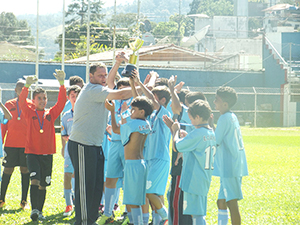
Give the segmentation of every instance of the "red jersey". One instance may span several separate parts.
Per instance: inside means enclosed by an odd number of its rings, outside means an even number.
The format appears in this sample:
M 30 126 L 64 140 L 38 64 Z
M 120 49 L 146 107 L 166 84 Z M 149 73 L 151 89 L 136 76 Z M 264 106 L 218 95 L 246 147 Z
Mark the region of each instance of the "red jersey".
M 9 100 L 5 103 L 6 108 L 9 110 L 12 115 L 12 119 L 10 120 L 5 124 L 1 124 L 2 134 L 2 140 L 4 144 L 4 138 L 6 134 L 5 144 L 3 145 L 6 147 L 22 148 L 25 148 L 26 135 L 27 129 L 27 124 L 24 115 L 21 110 L 20 105 L 18 101 L 18 97 L 13 99 Z M 34 108 L 34 106 L 31 100 L 26 99 L 27 103 L 29 107 Z
M 62 111 L 65 105 L 66 101 L 66 90 L 65 86 L 60 86 L 59 90 L 58 101 L 54 106 L 49 109 L 41 111 L 33 109 L 28 106 L 26 102 L 26 98 L 28 94 L 28 88 L 23 87 L 22 91 L 19 97 L 19 101 L 22 111 L 26 119 L 27 125 L 27 135 L 25 147 L 25 153 L 28 154 L 44 155 L 48 155 L 56 153 L 55 131 L 54 124 L 55 121 Z M 44 125 L 41 127 L 42 123 Z M 42 133 L 40 132 L 42 129 Z

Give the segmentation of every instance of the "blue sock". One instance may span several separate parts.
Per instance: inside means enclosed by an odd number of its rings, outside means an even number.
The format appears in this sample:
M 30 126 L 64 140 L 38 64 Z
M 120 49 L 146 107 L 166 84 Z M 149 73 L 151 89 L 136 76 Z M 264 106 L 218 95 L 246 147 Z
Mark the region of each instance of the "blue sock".
M 143 225 L 143 220 L 142 211 L 141 207 L 137 208 L 131 208 L 131 211 L 133 220 L 133 224 L 136 225 Z
M 144 225 L 148 225 L 149 219 L 149 213 L 143 213 L 143 223 Z
M 64 195 L 66 203 L 67 206 L 72 205 L 73 205 L 72 196 L 72 190 L 70 189 L 64 189 Z
M 163 207 L 161 209 L 157 210 L 157 213 L 161 216 L 162 220 L 167 220 L 168 218 L 168 213 L 166 208 L 163 204 Z
M 132 214 L 131 212 L 128 212 L 127 215 L 129 219 L 130 223 L 134 222 L 133 221 Z
M 206 225 L 205 216 L 195 215 L 191 216 L 193 217 L 193 225 Z
M 158 213 L 154 213 L 153 216 L 153 225 L 159 225 L 161 220 L 163 219 L 161 217 Z
M 115 197 L 114 204 L 118 204 L 119 196 L 120 192 L 120 188 L 117 188 L 116 190 Z
M 104 205 L 104 203 L 105 193 L 103 192 L 100 204 Z
M 228 217 L 229 213 L 228 215 L 228 210 L 220 210 L 219 208 L 218 213 L 218 225 L 227 225 L 228 221 Z
M 105 188 L 105 204 L 104 215 L 110 217 L 112 214 L 114 203 L 113 204 L 114 199 L 115 191 L 116 193 L 116 188 Z

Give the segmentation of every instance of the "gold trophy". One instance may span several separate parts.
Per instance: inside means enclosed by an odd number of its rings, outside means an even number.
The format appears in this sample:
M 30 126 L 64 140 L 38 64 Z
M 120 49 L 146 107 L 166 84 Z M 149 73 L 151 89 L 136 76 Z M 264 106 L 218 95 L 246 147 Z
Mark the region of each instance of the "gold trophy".
M 130 40 L 129 41 L 129 45 L 130 49 L 134 52 L 129 56 L 129 60 L 128 63 L 122 72 L 121 75 L 126 77 L 130 77 L 133 69 L 137 69 L 137 67 L 135 65 L 137 61 L 137 52 L 142 46 L 144 42 L 145 41 L 139 38 L 135 38 Z

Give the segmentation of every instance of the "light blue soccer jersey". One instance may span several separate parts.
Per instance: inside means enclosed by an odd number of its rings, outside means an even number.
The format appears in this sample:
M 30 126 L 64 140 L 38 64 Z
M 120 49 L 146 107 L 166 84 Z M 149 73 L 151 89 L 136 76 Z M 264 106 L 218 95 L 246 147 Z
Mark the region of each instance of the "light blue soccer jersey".
M 131 133 L 138 132 L 142 134 L 149 134 L 151 130 L 151 128 L 149 122 L 146 120 L 138 119 L 134 119 L 124 124 L 122 124 L 120 128 L 121 138 L 122 145 L 124 146 L 130 141 L 130 137 Z
M 115 116 L 117 124 L 121 125 L 121 108 L 123 103 L 126 102 L 126 103 L 129 107 L 133 98 L 128 98 L 130 99 L 122 100 L 114 100 L 115 106 Z M 115 134 L 112 130 L 112 141 L 114 141 L 121 140 L 121 136 L 119 134 Z M 127 119 L 126 117 L 127 122 L 129 122 L 130 118 L 129 116 Z
M 228 112 L 222 115 L 221 115 L 217 123 L 217 126 L 215 131 L 217 147 L 217 153 L 215 159 L 215 170 L 213 175 L 218 176 L 225 178 L 248 176 L 248 171 L 246 158 L 244 146 L 240 128 L 238 120 L 235 114 L 231 112 Z
M 157 158 L 160 159 L 167 161 L 170 161 L 169 146 L 171 135 L 170 129 L 169 129 L 163 121 L 163 115 L 166 115 L 170 117 L 170 113 L 168 111 L 165 107 L 161 106 L 158 110 L 154 110 L 152 114 L 150 116 L 149 120 L 151 127 L 152 130 L 148 137 L 146 141 L 146 147 L 144 153 L 145 160 L 149 160 Z
M 66 103 L 64 108 L 62 112 L 63 114 L 72 109 L 72 105 L 69 99 Z
M 216 144 L 215 135 L 212 129 L 201 127 L 202 128 L 195 129 L 186 135 L 187 136 L 176 141 L 176 148 L 178 151 L 183 153 L 183 162 L 181 179 L 179 187 L 185 192 L 197 195 L 206 196 L 208 192 L 210 186 L 213 167 L 214 155 L 216 152 Z
M 71 132 L 71 130 L 73 123 L 73 111 L 71 108 L 69 111 L 65 112 L 65 113 L 62 118 L 62 126 L 61 135 L 64 136 L 70 136 Z M 65 158 L 69 156 L 68 149 L 68 141 L 65 146 L 64 155 Z

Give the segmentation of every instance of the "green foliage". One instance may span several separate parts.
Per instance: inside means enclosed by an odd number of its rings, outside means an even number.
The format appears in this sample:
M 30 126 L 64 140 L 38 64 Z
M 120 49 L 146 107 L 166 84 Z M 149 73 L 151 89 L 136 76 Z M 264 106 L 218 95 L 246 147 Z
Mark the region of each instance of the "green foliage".
M 205 14 L 209 16 L 232 16 L 234 7 L 232 1 L 228 0 L 193 0 L 191 4 L 190 5 L 190 12 L 187 14 Z
M 76 56 L 80 57 L 86 55 L 80 49 L 85 45 L 86 47 L 87 25 L 88 24 L 78 25 L 71 25 L 66 27 L 65 34 L 65 59 L 71 59 Z M 93 52 L 93 50 L 99 48 L 102 49 L 97 51 L 109 50 L 113 46 L 113 31 L 104 24 L 97 22 L 90 22 L 90 31 L 91 39 L 90 48 Z M 116 34 L 116 41 L 117 39 L 116 48 L 122 48 L 126 46 L 128 42 L 129 36 L 126 32 L 121 34 Z M 57 38 L 55 42 L 59 44 L 60 51 L 62 48 L 62 33 Z M 61 60 L 61 51 L 56 54 L 55 59 L 57 61 Z
M 137 22 L 137 14 L 135 13 L 119 13 L 121 14 L 113 15 L 112 17 L 108 22 L 108 26 L 111 27 L 113 27 L 115 24 L 117 28 L 128 28 L 136 24 Z
M 5 41 L 13 43 L 14 42 L 19 42 L 19 45 L 33 45 L 34 43 L 34 39 L 32 35 L 31 34 L 31 29 L 28 25 L 27 21 L 25 20 L 18 20 L 14 14 L 9 12 L 8 13 L 4 12 L 3 11 L 0 15 L 0 28 L 1 26 L 0 33 L 0 41 Z
M 248 24 L 249 31 L 255 31 L 253 32 L 249 32 L 249 37 L 254 37 L 258 35 L 254 32 L 258 29 L 263 27 L 263 22 L 261 18 L 253 17 L 251 17 L 250 19 L 249 17 Z
M 300 224 L 299 206 L 300 192 L 299 193 L 300 185 L 299 181 L 300 169 L 299 165 L 300 157 L 299 147 L 300 145 L 300 128 L 250 128 L 242 127 L 242 131 L 246 152 L 249 172 L 249 176 L 243 178 L 242 186 L 244 199 L 238 202 L 243 224 Z M 62 215 L 65 208 L 65 201 L 63 197 L 63 157 L 59 154 L 54 154 L 53 169 L 51 186 L 47 188 L 47 196 L 44 208 L 44 214 L 47 220 L 42 224 L 71 224 L 75 223 L 74 214 L 69 218 L 64 218 Z M 15 168 L 7 194 L 5 207 L 1 211 L 0 224 L 36 224 L 30 221 L 30 210 L 22 211 L 19 207 L 19 202 L 21 197 L 20 182 L 20 173 Z M 219 178 L 213 177 L 210 189 L 207 198 L 207 213 L 206 220 L 207 224 L 217 224 L 217 220 L 218 212 L 216 204 L 219 188 Z M 121 209 L 115 213 L 118 218 L 125 208 L 122 204 L 122 192 L 121 190 L 119 201 Z M 56 134 L 56 141 L 57 151 L 61 150 L 60 135 Z M 165 198 L 166 208 L 169 204 Z
M 80 26 L 87 22 L 88 14 L 88 1 L 86 0 L 73 0 L 71 4 L 68 5 L 68 10 L 66 13 L 66 17 L 69 16 L 73 16 L 73 18 L 68 22 L 78 24 L 77 19 L 80 18 L 79 22 Z M 90 21 L 95 21 L 99 22 L 103 17 L 104 16 L 101 12 L 102 7 L 103 3 L 101 0 L 90 0 Z

